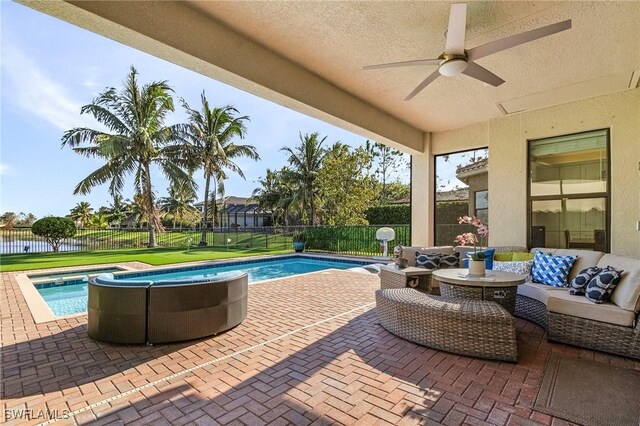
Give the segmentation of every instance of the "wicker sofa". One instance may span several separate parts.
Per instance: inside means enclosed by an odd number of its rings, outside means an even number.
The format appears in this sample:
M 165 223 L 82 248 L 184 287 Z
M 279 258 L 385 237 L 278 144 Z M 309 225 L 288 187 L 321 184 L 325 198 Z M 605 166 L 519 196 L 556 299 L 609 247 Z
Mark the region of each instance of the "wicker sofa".
M 460 260 L 459 267 L 463 268 L 463 262 L 467 252 L 473 251 L 473 247 L 465 246 L 460 246 L 456 247 L 450 246 L 424 247 L 418 246 L 404 246 L 399 256 L 408 259 L 408 266 L 415 266 L 416 252 L 431 253 L 452 254 L 455 252 L 460 252 Z M 398 281 L 397 276 L 382 268 L 380 271 L 381 283 L 381 288 L 394 288 L 398 287 Z M 432 294 L 439 295 L 439 284 L 436 280 L 432 280 L 430 275 L 422 277 L 427 282 L 423 284 L 429 287 Z M 499 247 L 492 247 L 498 252 L 524 252 L 528 249 L 518 246 L 503 246 Z
M 569 255 L 578 256 L 569 276 L 569 281 L 583 269 L 590 266 L 611 266 L 625 271 L 619 284 L 613 293 L 610 303 L 596 304 L 581 296 L 571 296 L 566 288 L 561 288 L 530 282 L 518 286 L 515 315 L 533 322 L 547 330 L 549 340 L 640 359 L 640 259 L 632 258 L 592 251 L 571 249 L 555 249 L 541 248 L 544 252 L 559 255 Z M 464 257 L 463 253 L 474 249 L 469 247 L 413 247 L 403 247 L 401 256 L 407 258 L 410 266 L 415 266 L 415 252 L 444 253 L 449 254 L 455 251 L 461 252 L 461 264 Z M 519 251 L 528 251 L 523 247 L 511 246 L 495 247 L 496 252 Z M 439 294 L 438 284 L 435 280 L 430 283 L 433 294 Z M 381 270 L 381 288 L 385 280 L 384 271 Z
M 106 274 L 90 279 L 88 289 L 88 335 L 96 340 L 121 344 L 167 343 L 195 339 L 217 334 L 240 324 L 247 317 L 248 277 L 246 273 L 229 274 L 206 278 L 153 281 L 149 280 L 129 281 L 114 279 L 112 274 Z
M 606 267 L 611 266 L 625 271 L 619 284 L 612 294 L 610 303 L 596 304 L 581 296 L 571 296 L 566 288 L 559 288 L 531 282 L 526 283 L 518 287 L 515 315 L 534 322 L 547 330 L 549 340 L 640 359 L 640 260 L 616 255 L 584 250 L 566 249 L 539 249 L 552 254 L 578 256 L 569 276 L 569 281 L 583 269 L 590 266 Z

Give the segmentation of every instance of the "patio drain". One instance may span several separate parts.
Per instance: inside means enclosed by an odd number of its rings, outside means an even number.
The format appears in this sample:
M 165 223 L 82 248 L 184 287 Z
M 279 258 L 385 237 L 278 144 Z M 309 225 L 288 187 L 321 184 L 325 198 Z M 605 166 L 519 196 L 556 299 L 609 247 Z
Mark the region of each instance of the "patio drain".
M 224 356 L 216 358 L 186 369 L 138 387 L 84 407 L 68 413 L 69 417 L 73 417 L 84 412 L 141 391 L 186 375 L 196 370 L 204 368 L 265 346 L 271 343 L 282 340 L 295 334 L 341 317 L 346 316 L 360 310 L 370 307 L 376 303 L 372 302 L 357 307 L 350 310 L 308 325 L 296 329 L 260 343 L 240 350 Z M 38 424 L 38 426 L 53 424 L 63 419 L 54 419 Z

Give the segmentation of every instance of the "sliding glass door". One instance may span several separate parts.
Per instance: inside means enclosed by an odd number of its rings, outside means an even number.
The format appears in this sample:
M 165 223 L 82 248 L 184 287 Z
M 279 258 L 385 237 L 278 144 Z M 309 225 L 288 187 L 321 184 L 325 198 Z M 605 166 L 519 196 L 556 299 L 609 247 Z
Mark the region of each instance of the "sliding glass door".
M 605 129 L 570 135 L 529 141 L 529 246 L 534 247 L 576 248 L 609 252 L 609 130 Z

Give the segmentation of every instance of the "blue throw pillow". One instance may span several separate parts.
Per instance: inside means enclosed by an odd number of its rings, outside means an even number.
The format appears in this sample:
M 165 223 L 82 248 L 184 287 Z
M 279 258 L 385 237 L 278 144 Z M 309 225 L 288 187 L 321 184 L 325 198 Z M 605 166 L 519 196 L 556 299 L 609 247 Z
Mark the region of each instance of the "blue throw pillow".
M 602 269 L 596 266 L 583 269 L 579 274 L 575 276 L 569 284 L 571 289 L 569 291 L 571 295 L 585 295 L 586 290 L 588 285 L 590 281 L 602 271 Z
M 558 256 L 546 254 L 537 250 L 534 257 L 534 262 L 531 274 L 534 282 L 540 283 L 557 287 L 568 287 L 567 277 L 578 256 Z
M 597 304 L 605 303 L 609 301 L 612 293 L 621 280 L 621 276 L 624 271 L 607 266 L 601 270 L 599 274 L 592 278 L 588 284 L 586 291 L 586 297 Z
M 485 250 L 478 250 L 478 252 L 484 252 L 486 257 L 485 260 L 485 268 L 488 270 L 492 270 L 493 268 L 495 249 L 487 249 Z M 474 252 L 467 252 L 465 256 L 465 258 L 463 262 L 463 266 L 464 268 L 468 268 L 468 261 L 473 253 Z
M 420 268 L 433 269 L 438 269 L 440 264 L 441 259 L 441 255 L 438 253 L 422 253 L 416 250 L 416 259 L 415 266 Z

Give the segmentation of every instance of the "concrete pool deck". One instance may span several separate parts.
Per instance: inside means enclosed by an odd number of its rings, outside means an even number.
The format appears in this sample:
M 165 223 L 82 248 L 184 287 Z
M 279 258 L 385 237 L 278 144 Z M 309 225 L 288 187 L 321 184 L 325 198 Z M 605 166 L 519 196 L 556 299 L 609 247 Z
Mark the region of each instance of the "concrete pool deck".
M 235 329 L 214 337 L 172 345 L 145 346 L 105 344 L 88 339 L 86 314 L 36 325 L 13 273 L 3 273 L 0 300 L 2 307 L 2 413 L 8 424 L 41 424 L 49 421 L 48 413 L 59 417 L 59 424 L 292 424 L 518 424 L 565 425 L 564 421 L 532 410 L 530 406 L 540 380 L 546 359 L 552 351 L 640 370 L 638 361 L 547 342 L 543 330 L 524 320 L 517 320 L 519 363 L 503 363 L 459 356 L 416 345 L 391 335 L 379 325 L 375 314 L 374 293 L 379 286 L 378 276 L 346 271 L 331 270 L 269 281 L 249 288 L 249 316 Z

